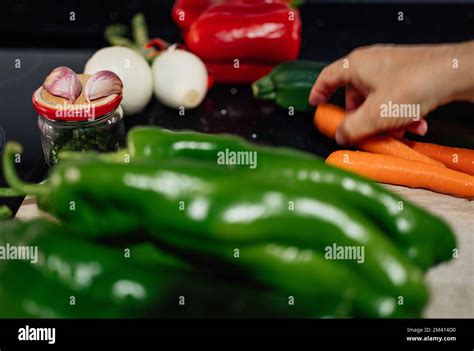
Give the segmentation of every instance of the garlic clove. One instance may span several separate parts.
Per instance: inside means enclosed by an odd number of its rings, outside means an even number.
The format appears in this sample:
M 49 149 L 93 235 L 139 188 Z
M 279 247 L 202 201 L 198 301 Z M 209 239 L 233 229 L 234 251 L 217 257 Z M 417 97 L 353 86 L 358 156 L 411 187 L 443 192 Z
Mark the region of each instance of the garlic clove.
M 93 74 L 87 81 L 84 88 L 84 95 L 87 101 L 89 101 L 116 94 L 122 93 L 123 88 L 123 84 L 120 78 L 116 74 L 112 72 L 107 70 L 102 70 L 104 71 L 99 71 Z
M 46 78 L 42 86 L 49 93 L 53 95 L 62 97 L 68 99 L 72 103 L 74 103 L 81 93 L 82 89 L 82 85 L 77 76 L 75 72 L 68 67 L 62 66 L 53 70 Z

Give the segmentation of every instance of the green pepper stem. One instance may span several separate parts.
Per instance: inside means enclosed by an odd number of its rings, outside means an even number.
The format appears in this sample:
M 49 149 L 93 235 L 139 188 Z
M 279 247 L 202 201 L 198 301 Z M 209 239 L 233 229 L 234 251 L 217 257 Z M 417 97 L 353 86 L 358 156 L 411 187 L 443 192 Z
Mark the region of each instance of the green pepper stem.
M 0 206 L 0 219 L 3 219 L 8 218 L 12 216 L 12 211 L 6 206 Z
M 254 82 L 253 83 L 251 87 L 252 88 L 253 96 L 258 99 L 268 99 L 272 100 L 276 98 L 276 95 L 274 83 L 273 84 L 271 73 L 267 75 Z
M 19 192 L 24 195 L 28 194 L 30 195 L 41 196 L 47 194 L 49 191 L 49 187 L 44 184 L 29 184 L 22 181 L 18 176 L 16 172 L 14 160 L 15 156 L 22 153 L 22 146 L 15 142 L 8 142 L 5 147 L 3 158 L 3 166 L 4 176 L 7 183 L 15 190 Z
M 118 163 L 122 163 L 129 162 L 129 153 L 127 149 L 123 149 L 116 152 L 99 153 L 95 152 L 86 152 L 64 151 L 59 152 L 59 160 L 61 161 L 78 160 L 89 159 L 91 158 L 100 160 L 105 162 Z
M 25 195 L 25 194 L 16 190 L 12 188 L 0 188 L 0 197 L 14 197 L 21 196 Z

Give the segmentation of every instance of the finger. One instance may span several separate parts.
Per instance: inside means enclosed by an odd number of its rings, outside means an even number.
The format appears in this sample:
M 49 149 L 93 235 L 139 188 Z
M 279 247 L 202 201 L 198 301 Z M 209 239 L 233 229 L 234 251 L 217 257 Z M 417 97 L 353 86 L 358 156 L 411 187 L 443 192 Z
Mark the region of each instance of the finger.
M 409 125 L 406 129 L 410 133 L 424 136 L 427 133 L 428 129 L 428 125 L 425 119 L 420 119 L 420 120 Z
M 351 85 L 346 86 L 345 95 L 345 107 L 347 112 L 353 111 L 354 110 L 361 106 L 365 99 L 365 96 L 361 94 L 358 90 Z
M 398 139 L 399 139 L 403 138 L 406 131 L 405 128 L 400 128 L 398 129 L 397 129 L 390 131 L 390 135 Z
M 355 110 L 347 114 L 346 117 L 340 125 L 336 133 L 336 142 L 341 145 L 353 144 L 354 142 L 377 132 L 376 122 L 379 116 L 379 108 L 380 104 L 375 95 L 369 95 L 362 105 Z
M 327 101 L 334 91 L 339 87 L 347 85 L 350 81 L 349 69 L 344 63 L 343 59 L 341 58 L 323 69 L 312 88 L 309 98 L 309 103 L 314 106 L 315 105 Z

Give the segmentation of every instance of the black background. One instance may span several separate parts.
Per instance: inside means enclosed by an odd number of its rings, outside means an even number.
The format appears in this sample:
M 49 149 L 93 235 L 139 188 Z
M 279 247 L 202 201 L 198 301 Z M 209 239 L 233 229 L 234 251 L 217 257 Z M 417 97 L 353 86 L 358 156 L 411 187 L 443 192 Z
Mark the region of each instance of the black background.
M 19 170 L 22 177 L 32 181 L 38 181 L 45 173 L 36 115 L 31 106 L 31 95 L 52 69 L 60 65 L 68 66 L 80 73 L 87 59 L 97 49 L 107 45 L 102 37 L 106 26 L 113 23 L 128 24 L 133 14 L 140 11 L 144 13 L 149 24 L 151 37 L 157 36 L 172 42 L 181 41 L 179 31 L 169 16 L 173 1 L 78 1 L 43 1 L 3 0 L 0 5 L 0 123 L 6 139 L 21 141 L 25 150 Z M 359 46 L 377 43 L 431 43 L 458 42 L 474 38 L 474 3 L 462 2 L 420 4 L 401 2 L 363 2 L 307 1 L 300 9 L 303 24 L 302 59 L 330 61 L 344 55 Z M 324 157 L 336 148 L 336 144 L 314 131 L 311 114 L 299 114 L 292 116 L 272 103 L 253 100 L 249 86 L 214 86 L 200 107 L 180 117 L 176 111 L 165 108 L 153 100 L 141 115 L 126 117 L 127 128 L 137 124 L 154 124 L 173 129 L 192 129 L 212 133 L 228 132 L 240 135 L 252 141 L 273 145 L 285 145 L 309 151 Z M 456 103 L 439 109 L 429 116 L 430 130 L 425 140 L 456 146 L 474 147 L 474 104 Z M 13 208 L 18 207 L 20 199 L 5 202 Z M 404 22 L 398 22 L 398 11 L 404 12 Z M 20 57 L 22 64 L 21 69 L 16 69 L 14 63 Z M 75 13 L 75 21 L 70 21 L 71 10 Z M 0 147 L 4 141 L 0 132 Z M 0 175 L 0 186 L 4 182 Z
M 278 343 L 280 347 L 283 340 L 290 342 L 294 350 L 298 344 L 309 344 L 313 350 L 360 350 L 362 346 L 374 346 L 375 350 L 385 349 L 390 344 L 394 350 L 471 350 L 473 346 L 472 334 L 473 320 L 451 319 L 426 320 L 418 319 L 315 319 L 297 320 L 269 319 L 234 320 L 159 319 L 83 320 L 0 320 L 0 348 L 7 350 L 58 350 L 81 349 L 88 350 L 95 349 L 105 344 L 108 348 L 120 350 L 131 350 L 144 349 L 146 344 L 155 349 L 169 349 L 168 345 L 191 345 L 194 350 L 197 344 L 201 344 L 207 348 L 212 345 L 219 345 L 219 350 L 241 343 L 244 350 L 251 349 L 263 342 L 266 350 L 271 345 Z M 27 326 L 40 328 L 55 327 L 56 344 L 51 345 L 44 341 L 18 341 L 18 329 Z M 426 328 L 456 328 L 456 333 L 418 333 L 408 332 L 406 328 Z M 407 341 L 407 337 L 424 336 L 456 337 L 456 341 Z

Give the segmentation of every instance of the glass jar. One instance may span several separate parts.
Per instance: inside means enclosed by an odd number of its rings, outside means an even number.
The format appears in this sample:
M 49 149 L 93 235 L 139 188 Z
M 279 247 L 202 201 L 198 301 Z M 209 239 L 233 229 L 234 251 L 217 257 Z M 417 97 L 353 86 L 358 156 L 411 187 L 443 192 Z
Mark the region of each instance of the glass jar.
M 38 123 L 41 133 L 41 140 L 46 162 L 50 165 L 58 161 L 58 156 L 60 151 L 88 151 L 92 150 L 100 152 L 110 152 L 118 150 L 124 138 L 125 132 L 122 109 L 119 105 L 117 109 L 105 115 L 90 121 L 65 122 L 65 121 L 52 120 L 40 115 L 38 117 Z
M 42 145 L 46 162 L 50 165 L 58 162 L 60 151 L 87 151 L 108 152 L 117 151 L 121 146 L 125 137 L 125 131 L 123 117 L 123 111 L 119 104 L 121 100 L 121 95 L 107 98 L 98 105 L 94 104 L 73 105 L 64 103 L 62 107 L 58 105 L 53 106 L 37 95 L 42 93 L 37 91 L 33 96 L 33 104 L 38 114 L 38 124 L 41 134 Z

